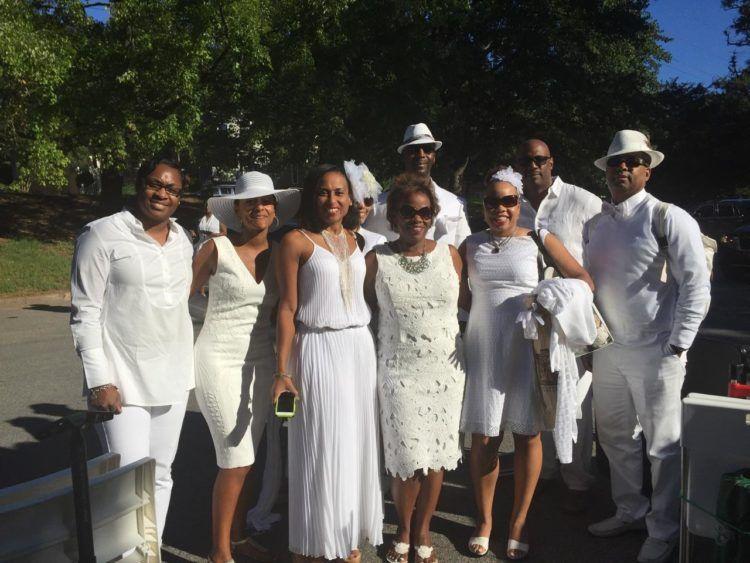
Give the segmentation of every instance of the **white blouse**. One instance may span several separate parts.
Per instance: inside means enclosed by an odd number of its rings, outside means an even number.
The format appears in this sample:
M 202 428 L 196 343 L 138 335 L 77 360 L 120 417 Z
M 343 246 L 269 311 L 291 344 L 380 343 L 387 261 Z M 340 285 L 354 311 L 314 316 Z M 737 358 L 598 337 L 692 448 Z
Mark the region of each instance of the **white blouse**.
M 166 243 L 162 246 L 146 233 L 140 221 L 128 209 L 88 224 L 77 239 L 71 274 L 71 328 L 76 349 L 83 360 L 86 387 L 90 388 L 111 383 L 119 388 L 123 404 L 146 406 L 170 405 L 184 400 L 185 392 L 194 387 L 193 363 L 192 359 L 193 333 L 188 307 L 193 249 L 187 233 L 172 218 Z

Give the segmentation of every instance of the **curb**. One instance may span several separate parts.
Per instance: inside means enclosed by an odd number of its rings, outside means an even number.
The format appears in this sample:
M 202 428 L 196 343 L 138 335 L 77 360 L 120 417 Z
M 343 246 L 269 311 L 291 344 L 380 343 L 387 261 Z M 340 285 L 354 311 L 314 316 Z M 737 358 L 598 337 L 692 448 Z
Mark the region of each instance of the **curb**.
M 70 301 L 71 295 L 69 291 L 54 291 L 37 294 L 14 296 L 0 297 L 0 308 L 15 308 L 19 306 L 32 304 L 52 299 Z

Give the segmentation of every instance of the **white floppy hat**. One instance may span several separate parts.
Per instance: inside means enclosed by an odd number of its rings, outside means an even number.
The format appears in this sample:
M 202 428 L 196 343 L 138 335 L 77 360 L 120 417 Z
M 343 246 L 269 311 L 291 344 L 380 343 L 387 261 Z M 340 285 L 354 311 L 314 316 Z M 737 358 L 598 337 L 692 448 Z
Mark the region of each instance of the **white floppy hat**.
M 242 224 L 234 211 L 234 202 L 237 200 L 258 198 L 270 195 L 274 196 L 277 202 L 275 223 L 269 230 L 274 231 L 294 216 L 300 206 L 300 192 L 296 189 L 275 190 L 270 177 L 264 173 L 253 171 L 244 174 L 238 179 L 235 185 L 235 193 L 231 195 L 213 197 L 208 200 L 208 208 L 227 228 L 238 232 L 242 231 Z
M 645 153 L 649 155 L 651 160 L 649 168 L 654 168 L 660 164 L 664 159 L 665 155 L 661 152 L 652 149 L 649 140 L 643 133 L 633 130 L 621 130 L 616 133 L 610 145 L 606 156 L 597 159 L 594 163 L 596 167 L 605 171 L 607 167 L 606 162 L 611 157 L 624 154 L 637 153 Z
M 398 147 L 397 151 L 400 155 L 406 146 L 424 144 L 435 144 L 435 150 L 441 149 L 442 141 L 435 140 L 430 130 L 426 124 L 422 123 L 408 125 L 404 134 L 402 144 Z

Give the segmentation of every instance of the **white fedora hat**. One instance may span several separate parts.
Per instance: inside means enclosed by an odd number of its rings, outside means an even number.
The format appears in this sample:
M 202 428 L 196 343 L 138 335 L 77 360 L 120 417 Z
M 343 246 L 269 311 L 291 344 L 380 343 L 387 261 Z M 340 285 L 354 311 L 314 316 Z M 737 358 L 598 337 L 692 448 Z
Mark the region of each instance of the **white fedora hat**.
M 235 185 L 235 193 L 231 195 L 213 197 L 208 200 L 208 208 L 227 228 L 238 232 L 242 232 L 242 224 L 235 212 L 234 203 L 237 200 L 257 198 L 272 195 L 277 200 L 276 215 L 277 219 L 269 230 L 274 231 L 294 216 L 300 206 L 300 194 L 298 189 L 292 189 L 276 190 L 270 177 L 264 173 L 253 171 L 241 175 Z
M 643 133 L 633 130 L 621 130 L 616 133 L 610 145 L 606 156 L 597 159 L 594 163 L 596 167 L 605 171 L 607 167 L 606 162 L 611 157 L 624 154 L 637 153 L 645 153 L 649 155 L 651 160 L 649 168 L 654 168 L 660 164 L 664 159 L 665 155 L 661 152 L 652 149 L 649 140 Z
M 398 147 L 397 151 L 400 155 L 406 146 L 424 144 L 431 144 L 435 145 L 435 150 L 441 149 L 442 141 L 435 140 L 430 130 L 426 124 L 422 123 L 408 125 L 404 134 L 402 144 Z

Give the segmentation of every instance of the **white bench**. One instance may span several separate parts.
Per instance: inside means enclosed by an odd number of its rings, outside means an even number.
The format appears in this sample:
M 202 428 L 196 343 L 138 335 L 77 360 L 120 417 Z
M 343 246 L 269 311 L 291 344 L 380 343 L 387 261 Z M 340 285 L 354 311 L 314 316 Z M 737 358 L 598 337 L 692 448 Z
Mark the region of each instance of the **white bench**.
M 128 553 L 123 562 L 160 562 L 154 503 L 154 459 L 146 458 L 119 468 L 119 455 L 107 454 L 88 462 L 91 510 L 96 561 L 110 561 Z M 0 490 L 0 561 L 15 561 L 52 563 L 78 561 L 78 555 L 75 514 L 70 470 L 65 470 L 39 479 Z

